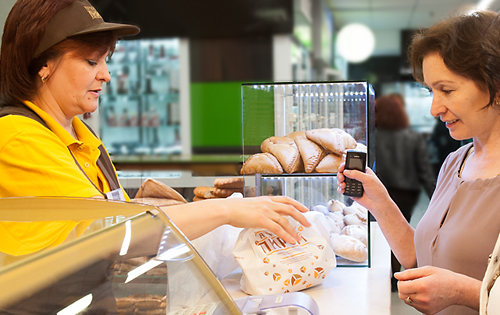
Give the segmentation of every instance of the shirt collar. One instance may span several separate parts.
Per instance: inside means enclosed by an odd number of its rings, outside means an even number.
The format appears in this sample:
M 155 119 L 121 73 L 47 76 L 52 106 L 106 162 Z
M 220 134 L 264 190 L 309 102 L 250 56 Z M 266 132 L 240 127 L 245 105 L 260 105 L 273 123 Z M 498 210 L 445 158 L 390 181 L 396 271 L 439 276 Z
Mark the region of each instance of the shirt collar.
M 90 131 L 78 117 L 74 117 L 72 121 L 73 128 L 74 128 L 79 138 L 79 140 L 74 139 L 54 118 L 33 103 L 29 101 L 24 101 L 24 104 L 32 110 L 45 121 L 45 122 L 54 134 L 63 142 L 65 146 L 69 146 L 75 143 L 79 145 L 83 143 L 95 145 L 97 148 L 100 144 L 99 140 L 90 132 Z

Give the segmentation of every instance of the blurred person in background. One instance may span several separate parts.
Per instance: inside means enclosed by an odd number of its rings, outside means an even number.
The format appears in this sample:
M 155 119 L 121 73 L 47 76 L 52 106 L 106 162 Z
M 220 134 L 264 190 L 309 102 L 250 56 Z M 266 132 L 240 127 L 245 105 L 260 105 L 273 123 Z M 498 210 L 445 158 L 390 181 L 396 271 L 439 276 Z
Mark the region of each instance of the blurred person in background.
M 410 129 L 409 118 L 405 109 L 404 98 L 399 94 L 391 94 L 376 98 L 375 104 L 376 148 L 376 171 L 377 175 L 388 191 L 390 196 L 398 206 L 405 219 L 409 222 L 419 198 L 422 187 L 430 199 L 435 187 L 435 177 L 428 156 L 427 144 L 423 136 L 419 133 Z M 400 271 L 401 265 L 392 252 L 391 255 L 392 274 Z M 392 275 L 391 280 L 392 291 L 397 291 L 397 281 Z

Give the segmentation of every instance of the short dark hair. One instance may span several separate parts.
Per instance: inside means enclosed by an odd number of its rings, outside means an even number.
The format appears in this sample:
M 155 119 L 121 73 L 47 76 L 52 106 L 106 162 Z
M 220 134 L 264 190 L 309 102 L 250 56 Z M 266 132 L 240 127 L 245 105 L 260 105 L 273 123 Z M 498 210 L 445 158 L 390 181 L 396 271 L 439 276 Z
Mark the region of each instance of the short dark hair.
M 104 32 L 73 36 L 46 50 L 38 57 L 34 58 L 35 51 L 39 45 L 46 27 L 50 20 L 56 13 L 75 2 L 75 0 L 18 0 L 11 9 L 5 23 L 0 54 L 0 106 L 13 105 L 22 100 L 30 100 L 37 92 L 40 81 L 38 74 L 39 70 L 50 60 L 57 58 L 70 51 L 83 55 L 95 53 L 105 53 L 109 50 L 113 51 L 116 41 L 116 36 L 111 32 Z
M 392 131 L 408 128 L 410 124 L 408 116 L 405 109 L 404 98 L 399 94 L 391 94 L 378 97 L 375 101 L 375 125 L 377 129 L 386 130 L 394 130 Z
M 455 16 L 437 23 L 429 28 L 418 31 L 414 36 L 408 51 L 408 58 L 410 62 L 414 78 L 420 83 L 425 85 L 423 75 L 423 60 L 428 54 L 437 53 L 443 58 L 444 63 L 449 70 L 473 81 L 478 88 L 488 89 L 491 101 L 484 107 L 493 106 L 500 82 L 500 34 L 498 28 L 500 24 L 500 18 L 498 14 L 490 11 L 476 11 L 468 15 Z

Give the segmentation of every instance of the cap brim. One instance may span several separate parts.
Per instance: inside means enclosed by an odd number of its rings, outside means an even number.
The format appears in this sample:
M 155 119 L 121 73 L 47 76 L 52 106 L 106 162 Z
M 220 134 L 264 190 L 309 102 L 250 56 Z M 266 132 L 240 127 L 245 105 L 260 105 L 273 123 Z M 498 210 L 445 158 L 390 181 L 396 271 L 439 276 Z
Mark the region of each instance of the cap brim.
M 112 23 L 104 22 L 99 24 L 93 25 L 79 31 L 71 35 L 72 36 L 87 34 L 105 31 L 112 31 L 119 37 L 135 35 L 140 32 L 140 28 L 136 26 L 132 25 L 124 24 Z

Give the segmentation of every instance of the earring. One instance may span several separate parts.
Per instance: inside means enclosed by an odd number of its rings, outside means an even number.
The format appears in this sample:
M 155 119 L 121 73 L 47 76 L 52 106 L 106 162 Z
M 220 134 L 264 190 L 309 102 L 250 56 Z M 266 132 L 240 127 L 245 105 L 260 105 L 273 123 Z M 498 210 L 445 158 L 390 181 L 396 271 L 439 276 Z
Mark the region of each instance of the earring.
M 495 105 L 500 106 L 500 99 L 496 99 L 495 104 Z
M 46 77 L 41 77 L 41 81 L 44 85 L 45 84 L 48 78 L 48 76 L 44 76 Z

